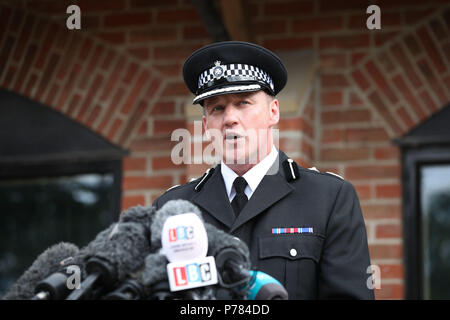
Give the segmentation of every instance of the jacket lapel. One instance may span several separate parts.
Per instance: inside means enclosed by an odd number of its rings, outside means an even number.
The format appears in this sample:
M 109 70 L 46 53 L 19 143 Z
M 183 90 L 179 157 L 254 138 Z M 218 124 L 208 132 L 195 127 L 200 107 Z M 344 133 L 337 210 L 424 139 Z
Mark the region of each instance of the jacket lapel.
M 191 201 L 200 207 L 229 228 L 231 233 L 250 220 L 293 191 L 294 188 L 287 182 L 282 168 L 282 164 L 288 157 L 281 151 L 279 151 L 278 163 L 273 165 L 278 165 L 277 173 L 272 175 L 266 175 L 262 180 L 250 199 L 236 220 L 232 207 L 227 196 L 224 182 L 221 174 L 220 165 L 215 168 L 214 172 L 199 192 L 195 194 Z M 269 171 L 273 172 L 273 168 Z
M 237 218 L 231 226 L 230 234 L 245 223 L 259 214 L 276 202 L 283 198 L 295 189 L 287 182 L 282 169 L 282 163 L 288 158 L 283 152 L 279 151 L 279 156 L 277 159 L 278 163 L 273 164 L 278 166 L 278 170 L 276 174 L 270 175 L 266 175 L 262 180 L 250 199 Z M 272 170 L 268 170 L 273 172 Z
M 201 190 L 195 194 L 191 201 L 206 211 L 229 228 L 231 227 L 235 219 L 234 213 L 228 198 L 224 182 L 221 174 L 220 165 L 217 165 L 212 175 L 204 185 Z

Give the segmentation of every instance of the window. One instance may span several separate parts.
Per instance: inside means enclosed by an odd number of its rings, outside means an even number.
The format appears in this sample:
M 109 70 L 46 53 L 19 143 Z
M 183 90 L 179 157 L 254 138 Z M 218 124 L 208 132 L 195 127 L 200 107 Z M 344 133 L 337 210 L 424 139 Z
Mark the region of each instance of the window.
M 422 233 L 423 278 L 423 298 L 428 299 L 450 299 L 450 163 L 446 164 L 427 164 L 420 167 L 420 205 Z
M 413 299 L 450 299 L 450 126 L 450 106 L 446 106 L 437 113 L 412 130 L 403 137 L 395 141 L 402 149 L 403 174 L 402 172 L 403 188 L 404 253 L 405 263 L 405 280 L 406 298 Z
M 76 244 L 80 248 L 88 243 L 100 231 L 110 224 L 115 217 L 114 198 L 114 177 L 113 173 L 103 174 L 92 173 L 68 176 L 9 179 L 0 181 L 0 207 L 2 211 L 0 218 L 0 292 L 4 293 L 25 270 L 29 267 L 39 254 L 52 245 L 62 241 Z

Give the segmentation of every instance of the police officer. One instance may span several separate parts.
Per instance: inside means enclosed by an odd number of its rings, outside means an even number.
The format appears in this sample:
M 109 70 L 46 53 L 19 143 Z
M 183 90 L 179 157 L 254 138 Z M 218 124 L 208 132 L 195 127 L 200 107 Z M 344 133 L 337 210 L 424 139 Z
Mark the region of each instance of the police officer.
M 215 133 L 215 144 L 222 156 L 221 163 L 190 183 L 172 188 L 155 200 L 154 205 L 158 208 L 171 199 L 188 199 L 202 210 L 205 221 L 245 241 L 250 250 L 253 268 L 267 273 L 279 280 L 287 290 L 291 299 L 374 299 L 373 290 L 369 288 L 370 276 L 367 272 L 370 263 L 365 226 L 357 195 L 352 185 L 338 176 L 300 167 L 285 154 L 274 146 L 272 132 L 280 118 L 279 103 L 275 97 L 287 83 L 287 71 L 278 56 L 263 47 L 245 42 L 230 41 L 211 44 L 196 51 L 189 56 L 184 65 L 183 74 L 186 85 L 195 94 L 194 103 L 203 107 L 203 124 L 207 132 Z

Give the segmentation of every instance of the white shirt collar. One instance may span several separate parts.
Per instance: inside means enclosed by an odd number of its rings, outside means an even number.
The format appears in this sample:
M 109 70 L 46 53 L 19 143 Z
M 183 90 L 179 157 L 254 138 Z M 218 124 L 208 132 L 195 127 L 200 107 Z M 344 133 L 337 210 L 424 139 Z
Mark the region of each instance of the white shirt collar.
M 263 160 L 262 160 L 256 165 L 244 174 L 243 177 L 247 182 L 248 184 L 244 192 L 246 193 L 248 199 L 249 199 L 271 167 L 276 160 L 278 156 L 278 151 L 273 145 L 271 151 Z M 239 176 L 229 167 L 222 161 L 221 164 L 221 171 L 224 181 L 226 189 L 230 202 L 234 198 L 235 192 L 233 185 L 235 178 Z

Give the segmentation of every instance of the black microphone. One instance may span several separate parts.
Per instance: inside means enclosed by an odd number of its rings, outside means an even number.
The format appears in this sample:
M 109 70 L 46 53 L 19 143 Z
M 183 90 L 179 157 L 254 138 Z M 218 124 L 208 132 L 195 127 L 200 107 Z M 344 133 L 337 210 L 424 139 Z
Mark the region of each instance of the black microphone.
M 170 292 L 169 288 L 167 272 L 166 266 L 168 261 L 164 254 L 158 253 L 150 253 L 145 259 L 144 265 L 138 270 L 130 274 L 128 278 L 118 285 L 112 292 L 105 296 L 105 299 L 110 300 L 138 300 L 142 299 L 159 300 L 171 300 L 175 298 Z
M 247 270 L 251 268 L 251 262 L 249 257 L 250 255 L 248 247 L 245 243 L 238 238 L 227 233 L 215 227 L 208 223 L 205 223 L 205 227 L 208 235 L 208 254 L 216 257 L 216 265 L 220 271 L 226 265 L 235 264 L 236 271 L 243 269 Z M 232 277 L 229 275 L 223 280 L 228 280 L 232 281 L 232 279 L 227 279 L 227 277 Z M 220 263 L 217 263 L 218 257 Z
M 116 283 L 124 280 L 128 274 L 138 269 L 142 266 L 145 257 L 150 251 L 150 236 L 149 229 L 145 227 L 145 224 L 133 222 L 119 222 L 101 233 L 84 249 L 85 253 L 84 259 L 86 272 L 88 276 L 81 284 L 81 288 L 73 291 L 66 300 L 92 299 L 97 299 L 106 292 L 113 288 Z
M 8 291 L 2 298 L 5 300 L 24 300 L 33 299 L 37 285 L 50 275 L 57 273 L 62 268 L 63 264 L 69 260 L 69 257 L 74 257 L 79 251 L 78 247 L 72 243 L 61 242 L 50 247 L 40 254 L 32 264 L 16 282 L 12 285 Z M 58 293 L 66 284 L 66 279 L 58 278 L 52 278 L 54 288 L 58 288 Z M 45 298 L 49 297 L 52 293 L 53 288 L 43 288 L 40 297 Z
M 120 283 L 119 283 L 117 287 L 104 298 L 107 300 L 138 300 L 143 299 L 145 294 L 143 286 L 138 281 L 131 276 Z M 150 230 L 153 215 L 156 212 L 156 208 L 152 206 L 144 206 L 138 205 L 128 209 L 120 215 L 119 222 L 134 222 L 143 225 L 146 229 Z
M 105 300 L 140 300 L 144 299 L 144 288 L 139 282 L 139 281 L 130 277 L 126 279 L 122 282 L 111 292 L 104 297 Z
M 74 274 L 74 277 L 79 277 L 80 281 L 83 275 L 83 272 L 79 266 L 81 262 L 80 259 L 81 256 L 78 254 L 73 257 L 70 257 L 61 261 L 61 269 L 42 280 L 36 285 L 35 290 L 35 295 L 31 300 L 60 300 L 64 299 L 69 295 L 71 290 L 75 288 L 74 284 L 69 282 L 70 279 L 69 274 L 79 272 L 79 275 Z
M 146 288 L 148 299 L 153 300 L 172 300 L 176 298 L 176 295 L 171 292 L 170 291 L 168 280 L 167 270 L 166 266 L 167 266 L 168 261 L 165 255 L 159 252 L 150 254 L 146 257 L 145 262 L 144 268 L 140 276 L 140 283 Z
M 67 274 L 70 266 L 75 266 L 79 268 L 80 274 L 80 280 L 84 279 L 86 274 L 85 265 L 85 261 L 88 254 L 90 254 L 91 250 L 88 244 L 70 259 L 64 260 L 64 265 L 57 271 L 38 283 L 35 289 L 35 295 L 32 300 L 61 300 L 66 298 L 74 288 L 69 289 L 68 280 L 68 276 Z M 99 233 L 96 238 L 97 242 L 102 240 L 105 241 L 108 239 L 116 224 L 112 224 L 106 229 Z
M 135 278 L 131 276 L 120 283 L 119 283 L 115 289 L 104 297 L 104 299 L 109 300 L 139 300 L 144 298 L 145 292 L 143 287 Z M 150 230 L 152 220 L 152 216 L 155 214 L 156 208 L 152 206 L 144 206 L 138 205 L 128 209 L 120 215 L 119 222 L 134 222 L 143 225 L 146 229 Z
M 91 253 L 92 249 L 89 244 L 83 248 L 70 260 L 66 262 L 64 268 L 59 270 L 45 279 L 38 283 L 35 289 L 36 296 L 35 294 L 34 300 L 61 300 L 67 298 L 73 289 L 69 289 L 67 282 L 68 279 L 67 272 L 69 266 L 75 266 L 79 267 L 81 273 L 80 276 L 80 280 L 85 279 L 86 271 L 86 267 L 85 263 L 87 258 Z M 94 241 L 99 242 L 104 241 L 108 241 L 113 230 L 116 226 L 115 222 L 97 235 Z
M 288 294 L 286 290 L 279 281 L 267 274 L 261 271 L 251 270 L 251 262 L 249 256 L 249 251 L 247 245 L 237 237 L 234 237 L 220 230 L 209 224 L 205 223 L 209 241 L 209 248 L 208 252 L 215 257 L 216 265 L 218 272 L 221 286 L 232 290 L 235 295 L 231 297 L 226 295 L 218 298 L 225 299 L 268 300 L 288 300 Z
M 142 265 L 145 255 L 149 253 L 150 249 L 149 236 L 148 230 L 143 225 L 131 222 L 125 222 L 116 224 L 106 238 L 101 234 L 87 246 L 84 260 L 87 277 L 81 284 L 81 288 L 73 291 L 67 298 L 68 300 L 91 299 L 96 299 L 109 290 L 118 282 L 124 280 L 129 273 L 137 269 Z
M 245 293 L 237 289 L 250 281 L 251 277 L 249 273 L 251 266 L 251 262 L 249 256 L 249 250 L 246 244 L 238 238 L 218 229 L 210 224 L 205 223 L 205 227 L 208 235 L 208 255 L 214 256 L 218 273 L 219 283 L 220 289 L 217 290 L 217 298 L 222 300 L 237 299 L 244 299 Z
M 128 209 L 120 214 L 119 222 L 133 222 L 141 224 L 149 230 L 152 223 L 153 217 L 156 211 L 156 208 L 152 206 L 146 206 L 136 205 L 138 206 L 128 208 Z

